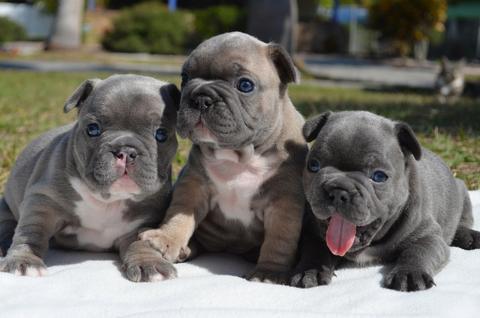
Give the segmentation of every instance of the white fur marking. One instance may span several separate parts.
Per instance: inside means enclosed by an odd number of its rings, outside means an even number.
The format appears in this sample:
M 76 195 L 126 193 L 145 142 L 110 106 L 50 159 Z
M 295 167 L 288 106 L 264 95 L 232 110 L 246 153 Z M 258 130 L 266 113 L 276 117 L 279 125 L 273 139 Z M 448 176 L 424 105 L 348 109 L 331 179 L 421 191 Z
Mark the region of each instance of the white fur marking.
M 123 213 L 127 207 L 124 194 L 119 196 L 123 199 L 116 200 L 113 198 L 104 201 L 99 194 L 92 193 L 84 183 L 76 178 L 71 178 L 70 181 L 76 192 L 81 196 L 82 200 L 75 202 L 75 214 L 79 217 L 81 226 L 77 227 L 68 226 L 62 231 L 66 234 L 75 234 L 80 246 L 90 245 L 103 249 L 107 249 L 112 247 L 114 241 L 121 236 L 132 231 L 140 225 L 143 220 L 136 220 L 133 222 L 126 222 L 123 218 Z
M 213 196 L 210 204 L 212 209 L 217 205 L 227 219 L 232 219 L 240 221 L 245 226 L 249 226 L 254 218 L 254 211 L 251 210 L 251 202 L 254 195 L 258 192 L 259 188 L 268 178 L 272 176 L 276 169 L 271 166 L 273 161 L 272 158 L 264 157 L 254 154 L 250 159 L 240 164 L 238 155 L 234 151 L 228 150 L 221 150 L 215 158 L 210 158 L 204 161 L 204 165 L 209 176 L 216 188 L 216 194 Z
M 24 275 L 22 275 L 21 271 L 17 269 L 15 270 L 14 275 L 19 276 L 38 277 L 45 276 L 47 273 L 46 269 L 42 268 L 38 268 L 33 266 L 27 266 Z
M 152 282 L 156 282 L 165 280 L 165 279 L 164 275 L 163 275 L 159 273 L 157 274 L 156 274 L 150 277 L 149 281 Z

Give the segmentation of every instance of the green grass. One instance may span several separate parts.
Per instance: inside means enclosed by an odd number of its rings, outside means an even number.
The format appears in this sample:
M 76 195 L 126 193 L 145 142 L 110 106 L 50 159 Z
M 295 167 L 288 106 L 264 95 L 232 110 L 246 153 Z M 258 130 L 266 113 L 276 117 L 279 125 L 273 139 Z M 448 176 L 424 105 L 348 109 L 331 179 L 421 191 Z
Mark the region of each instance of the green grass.
M 290 88 L 290 95 L 298 109 L 307 117 L 326 110 L 349 110 L 358 109 L 369 110 L 399 120 L 406 121 L 414 127 L 422 144 L 437 153 L 445 159 L 456 175 L 466 181 L 470 189 L 480 189 L 480 104 L 471 99 L 463 99 L 453 105 L 440 105 L 435 102 L 435 98 L 426 94 L 411 92 L 396 93 L 390 92 L 365 91 L 360 89 L 344 88 L 326 88 L 310 85 L 295 85 Z M 75 120 L 75 111 L 68 114 L 63 113 L 63 103 L 70 94 L 84 79 L 97 77 L 104 78 L 111 74 L 101 73 L 41 73 L 6 71 L 0 71 L 0 194 L 16 157 L 29 141 L 49 129 Z M 176 174 L 185 162 L 189 146 L 189 141 L 180 140 L 180 146 L 174 164 Z M 178 78 L 160 78 L 178 83 Z

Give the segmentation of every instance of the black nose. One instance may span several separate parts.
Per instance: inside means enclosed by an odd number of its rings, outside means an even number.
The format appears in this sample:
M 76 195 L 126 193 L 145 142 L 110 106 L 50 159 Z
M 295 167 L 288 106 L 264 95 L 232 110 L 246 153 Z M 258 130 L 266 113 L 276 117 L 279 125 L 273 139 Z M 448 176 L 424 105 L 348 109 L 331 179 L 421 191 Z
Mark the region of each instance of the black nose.
M 136 149 L 132 147 L 127 147 L 125 146 L 113 152 L 116 158 L 121 159 L 121 160 L 126 159 L 127 164 L 132 163 L 135 161 L 138 155 L 137 151 Z
M 330 202 L 337 206 L 342 205 L 343 205 L 350 202 L 350 194 L 346 191 L 344 189 L 338 188 L 334 188 L 328 191 L 327 192 L 328 198 Z
M 204 111 L 206 110 L 213 105 L 213 101 L 209 96 L 200 94 L 194 97 L 193 102 L 194 107 L 199 110 Z

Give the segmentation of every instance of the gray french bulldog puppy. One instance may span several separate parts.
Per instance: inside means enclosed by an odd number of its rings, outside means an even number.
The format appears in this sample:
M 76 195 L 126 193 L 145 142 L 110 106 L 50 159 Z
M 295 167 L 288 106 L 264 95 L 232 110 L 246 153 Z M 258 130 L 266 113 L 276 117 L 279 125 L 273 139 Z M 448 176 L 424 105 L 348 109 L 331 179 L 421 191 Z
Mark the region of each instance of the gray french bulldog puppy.
M 49 246 L 49 242 L 58 247 L 94 251 L 105 251 L 118 250 L 128 279 L 135 281 L 152 281 L 175 275 L 175 269 L 163 260 L 160 253 L 151 248 L 144 242 L 136 241 L 139 228 L 157 226 L 162 219 L 171 199 L 171 163 L 177 148 L 177 142 L 175 132 L 176 114 L 180 93 L 175 86 L 149 77 L 130 75 L 114 75 L 104 80 L 92 79 L 84 81 L 65 102 L 64 112 L 78 108 L 78 119 L 75 123 L 49 131 L 28 145 L 18 158 L 6 184 L 4 196 L 0 201 L 0 240 L 3 252 L 9 251 L 0 260 L 0 271 L 14 273 L 18 275 L 43 275 L 46 271 L 43 257 Z
M 304 121 L 291 102 L 287 93 L 287 83 L 296 81 L 297 75 L 290 57 L 279 45 L 264 43 L 253 37 L 239 32 L 234 32 L 216 36 L 200 44 L 189 56 L 183 67 L 182 93 L 177 128 L 180 136 L 189 138 L 194 143 L 187 162 L 175 186 L 172 203 L 160 229 L 143 232 L 139 237 L 149 242 L 162 253 L 168 261 L 179 262 L 192 257 L 201 251 L 219 252 L 223 251 L 244 255 L 258 264 L 248 278 L 252 280 L 287 284 L 290 270 L 295 258 L 305 200 L 302 189 L 302 173 L 307 147 L 301 132 Z
M 314 141 L 309 154 L 304 174 L 304 188 L 310 209 L 306 215 L 302 234 L 300 260 L 291 281 L 292 286 L 309 287 L 330 283 L 335 268 L 343 263 L 350 262 L 358 265 L 385 264 L 383 285 L 387 288 L 403 291 L 413 291 L 427 289 L 434 285 L 433 276 L 440 271 L 449 260 L 449 245 L 467 249 L 480 248 L 480 233 L 471 229 L 473 221 L 471 204 L 465 184 L 460 180 L 454 178 L 450 170 L 438 156 L 420 146 L 412 130 L 407 124 L 393 121 L 368 112 L 345 112 L 334 113 L 328 112 L 308 121 L 302 130 L 307 141 Z

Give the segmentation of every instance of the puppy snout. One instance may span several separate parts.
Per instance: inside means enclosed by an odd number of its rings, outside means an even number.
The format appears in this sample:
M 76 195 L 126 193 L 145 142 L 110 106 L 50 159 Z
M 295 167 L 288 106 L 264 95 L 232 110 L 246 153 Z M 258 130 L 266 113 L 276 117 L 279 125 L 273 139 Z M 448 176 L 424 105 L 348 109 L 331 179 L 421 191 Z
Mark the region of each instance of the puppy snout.
M 205 111 L 213 105 L 213 99 L 210 97 L 206 95 L 202 94 L 199 94 L 195 96 L 192 101 L 192 106 L 193 104 L 194 108 L 198 109 L 202 111 Z
M 340 188 L 334 188 L 332 189 L 326 190 L 328 199 L 329 199 L 330 203 L 331 203 L 336 206 L 342 206 L 350 202 L 351 198 L 350 194 L 345 190 Z
M 138 156 L 138 153 L 136 149 L 132 147 L 122 147 L 112 152 L 117 159 L 124 161 L 128 164 L 133 164 Z

